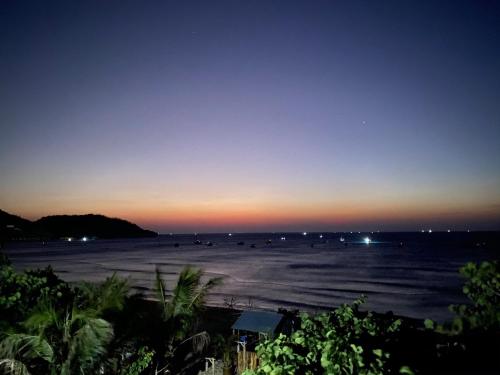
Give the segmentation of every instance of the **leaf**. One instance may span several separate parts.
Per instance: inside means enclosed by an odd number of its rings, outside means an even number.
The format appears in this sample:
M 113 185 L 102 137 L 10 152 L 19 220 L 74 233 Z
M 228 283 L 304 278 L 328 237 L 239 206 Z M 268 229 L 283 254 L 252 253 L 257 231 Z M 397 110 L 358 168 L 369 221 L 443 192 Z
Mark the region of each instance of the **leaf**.
M 6 336 L 0 343 L 0 355 L 4 358 L 13 359 L 17 359 L 21 358 L 26 360 L 38 358 L 42 359 L 48 362 L 52 362 L 54 353 L 52 348 L 47 341 L 38 336 L 36 336 L 19 333 L 17 334 L 11 334 Z
M 425 319 L 424 324 L 425 328 L 430 330 L 434 330 L 435 326 L 435 324 L 433 320 L 429 319 Z
M 399 371 L 400 374 L 410 375 L 414 375 L 414 372 L 407 366 L 402 366 Z
M 0 360 L 0 369 L 3 369 L 3 373 L 5 374 L 16 375 L 30 375 L 30 374 L 27 368 L 22 362 L 12 359 L 4 359 Z
M 159 268 L 157 266 L 155 269 L 155 287 L 154 289 L 156 293 L 162 307 L 163 314 L 166 316 L 167 312 L 167 307 L 166 292 L 165 285 L 161 277 L 161 273 Z

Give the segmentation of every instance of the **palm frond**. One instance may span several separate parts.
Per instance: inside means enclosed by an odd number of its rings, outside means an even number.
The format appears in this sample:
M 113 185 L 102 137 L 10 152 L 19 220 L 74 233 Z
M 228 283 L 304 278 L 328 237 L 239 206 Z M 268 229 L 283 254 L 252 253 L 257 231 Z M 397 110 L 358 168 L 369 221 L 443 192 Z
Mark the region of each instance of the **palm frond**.
M 108 311 L 121 311 L 124 307 L 126 299 L 130 291 L 130 285 L 128 279 L 121 278 L 115 273 L 110 277 L 106 278 L 103 282 L 98 284 L 85 282 L 80 284 L 78 289 L 79 293 L 79 308 L 91 308 L 96 310 L 100 315 Z
M 115 272 L 111 277 L 109 277 L 100 285 L 99 290 L 100 295 L 99 302 L 99 309 L 101 312 L 110 311 L 119 311 L 123 310 L 125 303 L 127 297 L 130 291 L 130 285 L 128 280 L 123 278 L 118 277 Z
M 30 374 L 26 366 L 21 362 L 17 360 L 13 359 L 1 359 L 0 362 L 0 370 L 1 370 L 3 374 L 16 375 L 30 375 Z
M 162 310 L 163 315 L 166 316 L 167 314 L 167 306 L 166 291 L 165 284 L 161 277 L 161 272 L 158 266 L 155 269 L 155 281 L 154 290 L 161 304 Z
M 39 358 L 52 363 L 54 353 L 52 348 L 48 342 L 39 336 L 18 333 L 16 334 L 8 334 L 0 343 L 0 355 L 2 358 L 19 359 L 34 359 Z
M 55 327 L 59 328 L 61 322 L 60 317 L 57 312 L 53 305 L 49 301 L 41 300 L 36 306 L 33 310 L 28 318 L 23 322 L 23 326 L 30 332 L 35 333 L 41 336 L 43 335 L 45 331 L 51 327 Z
M 68 371 L 69 374 L 74 370 L 85 373 L 85 370 L 94 368 L 97 361 L 106 351 L 106 347 L 113 337 L 113 330 L 110 323 L 100 318 L 89 318 L 82 327 L 75 332 L 70 341 L 68 357 L 63 366 L 63 372 Z M 77 319 L 81 321 L 79 316 Z
M 199 287 L 202 274 L 202 269 L 196 269 L 190 266 L 186 266 L 180 273 L 176 286 L 173 291 L 173 295 L 169 305 L 169 317 L 174 317 L 184 315 L 192 315 L 193 312 L 192 307 L 192 302 L 197 294 L 197 290 Z
M 201 308 L 205 303 L 207 294 L 214 288 L 222 284 L 223 278 L 221 277 L 215 277 L 217 278 L 212 278 L 207 281 L 204 285 L 198 288 L 197 292 L 193 297 L 190 305 L 197 309 Z
M 191 336 L 188 338 L 182 341 L 179 345 L 181 345 L 190 341 L 192 342 L 192 346 L 194 354 L 195 353 L 200 353 L 206 348 L 207 348 L 210 343 L 210 335 L 205 331 L 203 331 Z

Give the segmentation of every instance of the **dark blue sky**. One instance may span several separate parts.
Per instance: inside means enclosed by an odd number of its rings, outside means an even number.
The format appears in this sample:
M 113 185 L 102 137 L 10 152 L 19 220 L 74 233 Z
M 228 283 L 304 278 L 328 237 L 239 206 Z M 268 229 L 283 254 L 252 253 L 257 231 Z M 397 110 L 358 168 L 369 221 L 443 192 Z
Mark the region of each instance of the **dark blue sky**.
M 177 1 L 1 1 L 0 6 L 0 208 L 32 218 L 48 214 L 96 212 L 127 218 L 162 231 L 383 229 L 390 230 L 418 229 L 422 227 L 500 229 L 500 1 Z

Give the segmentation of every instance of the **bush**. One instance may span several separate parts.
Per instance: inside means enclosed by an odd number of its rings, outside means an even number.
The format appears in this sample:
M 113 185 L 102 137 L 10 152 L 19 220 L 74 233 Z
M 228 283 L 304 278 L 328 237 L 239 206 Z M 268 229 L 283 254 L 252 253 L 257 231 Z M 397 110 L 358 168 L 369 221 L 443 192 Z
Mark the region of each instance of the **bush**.
M 31 309 L 35 306 L 42 297 L 57 301 L 68 298 L 71 293 L 69 286 L 57 277 L 50 266 L 45 269 L 33 271 L 17 272 L 9 264 L 5 263 L 0 268 L 0 315 L 2 320 L 11 324 L 23 320 Z
M 269 340 L 257 346 L 257 352 L 260 362 L 259 368 L 254 371 L 247 370 L 245 375 L 315 374 L 380 374 L 387 373 L 389 354 L 383 349 L 387 341 L 399 331 L 401 323 L 400 319 L 377 319 L 370 313 L 359 313 L 359 307 L 363 302 L 363 298 L 354 302 L 352 306 L 343 305 L 331 313 L 325 313 L 314 316 L 302 314 L 300 328 L 289 337 L 281 334 L 275 340 Z M 404 371 L 411 373 L 407 366 Z
M 456 314 L 451 325 L 439 325 L 427 318 L 424 323 L 425 327 L 430 330 L 435 330 L 440 333 L 456 335 L 468 332 L 475 332 L 483 331 L 496 332 L 500 331 L 500 264 L 498 261 L 484 262 L 477 264 L 470 262 L 460 268 L 460 274 L 466 278 L 465 284 L 462 289 L 464 293 L 470 301 L 470 304 L 454 305 L 450 305 L 449 309 Z
M 467 278 L 463 290 L 464 293 L 472 303 L 468 305 L 453 305 L 449 308 L 458 315 L 455 321 L 455 326 L 461 330 L 465 329 L 480 330 L 492 330 L 496 331 L 500 330 L 500 263 L 497 261 L 487 262 L 485 261 L 478 265 L 474 263 L 468 263 L 460 269 L 460 274 Z

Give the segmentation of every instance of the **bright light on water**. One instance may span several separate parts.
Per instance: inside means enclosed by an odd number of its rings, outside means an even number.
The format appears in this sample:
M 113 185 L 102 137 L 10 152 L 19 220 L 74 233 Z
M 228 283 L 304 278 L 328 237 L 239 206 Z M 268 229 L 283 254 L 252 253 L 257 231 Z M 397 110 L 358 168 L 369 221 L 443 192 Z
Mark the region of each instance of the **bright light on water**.
M 371 239 L 369 237 L 365 237 L 364 240 L 364 241 L 368 246 L 371 242 Z
M 82 240 L 84 242 L 88 241 L 87 240 L 87 237 L 83 237 Z
M 303 232 L 303 235 L 306 236 L 307 234 L 307 232 Z

